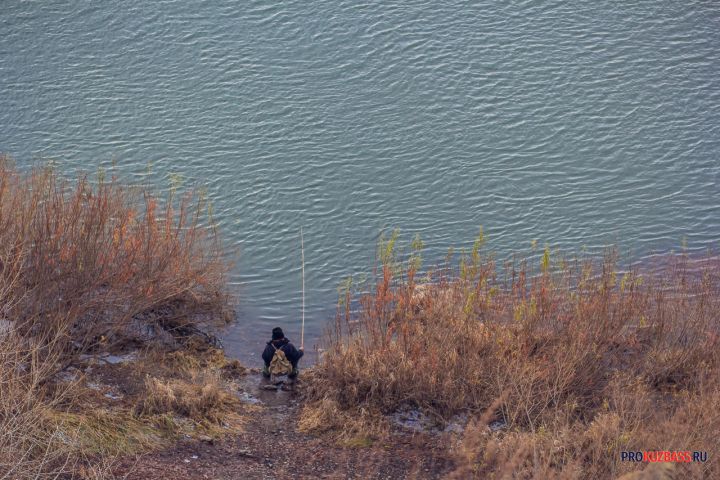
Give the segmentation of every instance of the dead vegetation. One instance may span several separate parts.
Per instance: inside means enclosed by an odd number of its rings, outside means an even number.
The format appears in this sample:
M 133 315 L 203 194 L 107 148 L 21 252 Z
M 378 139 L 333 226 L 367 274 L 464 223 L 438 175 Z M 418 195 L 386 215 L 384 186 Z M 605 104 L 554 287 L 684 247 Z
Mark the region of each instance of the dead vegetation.
M 12 332 L 0 333 L 0 478 L 33 478 L 40 477 L 48 471 L 63 472 L 70 461 L 70 451 L 59 431 L 47 419 L 45 414 L 58 406 L 67 392 L 61 391 L 51 395 L 47 395 L 42 383 L 50 372 L 52 364 L 40 358 L 40 352 L 35 348 L 22 346 L 23 341 Z
M 461 436 L 446 439 L 460 478 L 613 478 L 642 467 L 620 461 L 620 452 L 644 450 L 696 450 L 709 452 L 708 462 L 677 466 L 676 471 L 692 478 L 720 478 L 714 447 L 720 427 L 719 263 L 716 258 L 690 268 L 688 257 L 679 254 L 657 274 L 618 270 L 614 257 L 566 261 L 544 252 L 541 259 L 498 264 L 479 238 L 471 252 L 417 279 L 420 253 L 414 251 L 406 263 L 394 256 L 394 239 L 380 245 L 380 266 L 369 291 L 355 300 L 347 289 L 325 355 L 313 374 L 304 376 L 306 405 L 298 426 L 304 431 L 332 434 L 348 447 L 368 447 L 391 432 L 387 414 L 406 408 L 420 410 L 441 424 L 462 413 L 473 418 Z M 61 478 L 111 478 L 115 457 L 153 449 L 181 435 L 209 438 L 241 430 L 244 420 L 236 397 L 228 392 L 243 369 L 197 335 L 203 322 L 222 319 L 227 310 L 224 277 L 226 269 L 213 227 L 205 224 L 203 199 L 168 199 L 161 208 L 152 195 L 125 188 L 113 181 L 67 183 L 48 168 L 18 173 L 7 159 L 0 159 L 0 479 Z M 84 354 L 129 347 L 141 349 L 137 362 L 95 368 L 92 380 L 83 374 L 65 383 L 56 380 Z M 123 393 L 117 401 L 91 385 L 99 378 Z M 145 348 L 150 343 L 164 343 L 162 348 Z
M 115 180 L 90 183 L 85 177 L 70 183 L 48 167 L 19 173 L 8 158 L 0 157 L 0 479 L 49 478 L 109 478 L 114 455 L 136 452 L 159 445 L 161 437 L 188 431 L 212 431 L 212 424 L 229 430 L 233 425 L 219 425 L 220 411 L 227 411 L 233 401 L 223 389 L 224 367 L 238 373 L 239 367 L 203 360 L 176 369 L 171 379 L 149 374 L 183 354 L 177 353 L 149 368 L 142 367 L 145 356 L 128 369 L 149 375 L 138 384 L 144 386 L 116 404 L 90 387 L 84 376 L 60 382 L 58 374 L 79 363 L 80 355 L 125 348 L 146 348 L 159 342 L 189 349 L 203 326 L 224 321 L 229 311 L 225 283 L 226 264 L 213 226 L 206 223 L 205 199 L 188 196 L 178 199 L 170 195 L 162 205 L 149 193 L 124 187 Z M 211 350 L 206 344 L 204 352 L 187 356 L 207 358 Z
M 239 397 L 229 392 L 235 388 L 229 387 L 234 376 L 228 374 L 228 366 L 235 363 L 226 361 L 220 350 L 211 349 L 203 355 L 196 352 L 189 354 L 184 351 L 176 351 L 171 354 L 149 355 L 142 360 L 141 364 L 132 366 L 134 376 L 144 375 L 143 389 L 136 397 L 135 411 L 137 415 L 149 417 L 168 415 L 192 421 L 201 434 L 216 434 L 224 425 L 227 429 L 234 420 L 238 427 L 242 420 L 238 413 L 240 409 Z
M 226 266 L 214 227 L 204 224 L 206 200 L 189 196 L 177 199 L 170 195 L 162 206 L 151 193 L 124 187 L 115 180 L 100 179 L 92 185 L 84 176 L 75 182 L 66 181 L 48 167 L 21 173 L 15 170 L 8 159 L 0 158 L 0 270 L 4 279 L 1 316 L 24 338 L 51 333 L 65 353 L 86 352 L 103 345 L 109 346 L 135 339 L 151 319 L 167 330 L 193 330 L 199 320 L 217 322 L 228 311 L 225 284 Z
M 720 265 L 715 257 L 691 267 L 686 255 L 676 255 L 659 274 L 619 270 L 613 252 L 598 260 L 565 260 L 552 256 L 548 248 L 537 261 L 513 261 L 500 265 L 484 251 L 482 235 L 454 268 L 451 262 L 417 280 L 418 252 L 413 252 L 406 263 L 392 254 L 394 238 L 380 246 L 380 263 L 374 283 L 357 300 L 346 290 L 333 332 L 328 335 L 327 348 L 307 393 L 309 402 L 300 425 L 311 431 L 342 431 L 347 417 L 373 425 L 371 419 L 406 408 L 418 409 L 442 423 L 463 412 L 476 417 L 451 449 L 458 462 L 457 478 L 612 478 L 644 466 L 621 461 L 620 452 L 646 450 L 714 451 L 720 424 L 720 324 L 718 286 Z M 711 454 L 707 462 L 678 467 L 700 478 L 720 476 L 718 464 Z

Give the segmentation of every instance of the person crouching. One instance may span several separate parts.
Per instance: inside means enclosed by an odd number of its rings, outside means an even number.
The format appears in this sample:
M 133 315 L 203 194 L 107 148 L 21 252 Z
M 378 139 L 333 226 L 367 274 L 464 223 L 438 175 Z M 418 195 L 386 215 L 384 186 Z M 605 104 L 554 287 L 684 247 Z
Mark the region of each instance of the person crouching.
M 298 367 L 298 363 L 304 354 L 303 348 L 297 349 L 284 335 L 283 330 L 279 327 L 272 329 L 272 339 L 268 341 L 262 355 L 264 361 L 263 376 L 268 378 L 272 375 L 278 376 L 282 375 L 286 375 L 290 378 L 296 378 L 299 372 Z

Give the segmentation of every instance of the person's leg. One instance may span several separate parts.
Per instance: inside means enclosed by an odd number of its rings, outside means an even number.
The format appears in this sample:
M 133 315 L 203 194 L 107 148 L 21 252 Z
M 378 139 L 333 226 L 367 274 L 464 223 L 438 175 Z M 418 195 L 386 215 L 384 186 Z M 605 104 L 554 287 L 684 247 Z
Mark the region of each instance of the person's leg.
M 262 373 L 263 377 L 268 378 L 272 377 L 271 376 L 271 374 L 269 370 L 269 365 L 267 364 L 265 364 L 263 368 Z

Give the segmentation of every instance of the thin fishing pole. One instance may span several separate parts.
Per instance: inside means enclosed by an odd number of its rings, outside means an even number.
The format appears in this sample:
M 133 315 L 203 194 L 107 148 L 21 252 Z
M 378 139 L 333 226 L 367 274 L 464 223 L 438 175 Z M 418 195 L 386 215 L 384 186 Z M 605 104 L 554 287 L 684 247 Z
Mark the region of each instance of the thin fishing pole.
M 305 281 L 304 268 L 305 264 L 304 259 L 304 247 L 303 232 L 302 227 L 300 232 L 301 236 L 301 251 L 302 273 L 302 315 L 301 338 L 301 348 L 304 348 L 304 336 L 305 314 Z

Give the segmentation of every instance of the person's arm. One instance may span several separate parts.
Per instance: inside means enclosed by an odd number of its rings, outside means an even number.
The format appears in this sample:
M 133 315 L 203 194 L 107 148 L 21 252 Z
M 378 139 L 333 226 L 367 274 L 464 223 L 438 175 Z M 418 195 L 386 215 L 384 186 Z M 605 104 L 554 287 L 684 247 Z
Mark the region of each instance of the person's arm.
M 269 366 L 269 365 L 272 360 L 274 353 L 274 349 L 271 345 L 267 344 L 262 354 L 262 359 L 264 360 L 265 364 Z
M 303 350 L 299 350 L 292 344 L 290 343 L 285 346 L 285 352 L 287 357 L 291 362 L 296 364 L 303 355 L 304 354 Z

